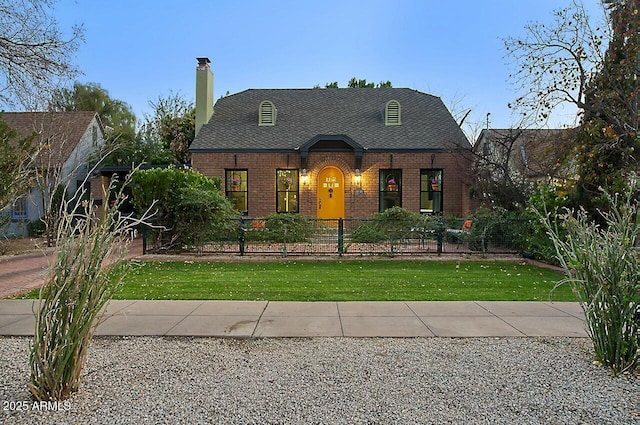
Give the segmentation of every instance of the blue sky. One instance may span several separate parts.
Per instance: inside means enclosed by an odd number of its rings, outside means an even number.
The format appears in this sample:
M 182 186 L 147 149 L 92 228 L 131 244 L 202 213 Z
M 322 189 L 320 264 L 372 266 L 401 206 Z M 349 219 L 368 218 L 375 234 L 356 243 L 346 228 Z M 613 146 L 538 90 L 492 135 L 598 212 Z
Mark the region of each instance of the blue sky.
M 508 77 L 511 70 L 506 64 L 502 38 L 522 34 L 525 23 L 533 21 L 550 22 L 552 10 L 567 5 L 570 0 L 468 0 L 446 1 L 424 0 L 365 1 L 353 0 L 296 1 L 284 0 L 259 1 L 249 0 L 168 1 L 126 0 L 60 0 L 54 13 L 63 29 L 75 24 L 84 24 L 86 40 L 77 55 L 76 62 L 84 74 L 77 79 L 83 83 L 96 82 L 109 91 L 110 95 L 131 105 L 138 118 L 150 112 L 149 101 L 176 91 L 189 100 L 194 98 L 196 57 L 209 56 L 215 76 L 214 99 L 228 93 L 236 93 L 249 88 L 309 88 L 337 80 L 342 88 L 353 76 L 375 82 L 390 80 L 394 87 L 408 87 L 441 97 L 450 108 L 460 113 L 472 108 L 468 122 L 484 122 L 489 112 L 491 127 L 509 127 L 517 122 L 506 105 L 518 96 Z M 573 123 L 575 111 L 568 110 L 553 116 L 550 126 Z M 598 0 L 582 0 L 595 17 L 601 12 Z

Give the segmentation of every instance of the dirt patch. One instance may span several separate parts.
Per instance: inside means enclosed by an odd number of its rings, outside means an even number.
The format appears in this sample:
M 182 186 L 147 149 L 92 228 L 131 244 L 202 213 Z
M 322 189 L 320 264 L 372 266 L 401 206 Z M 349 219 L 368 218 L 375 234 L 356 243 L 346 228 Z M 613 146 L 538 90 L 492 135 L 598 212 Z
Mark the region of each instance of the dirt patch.
M 0 255 L 6 256 L 17 255 L 34 252 L 42 252 L 46 246 L 46 241 L 42 238 L 0 238 Z

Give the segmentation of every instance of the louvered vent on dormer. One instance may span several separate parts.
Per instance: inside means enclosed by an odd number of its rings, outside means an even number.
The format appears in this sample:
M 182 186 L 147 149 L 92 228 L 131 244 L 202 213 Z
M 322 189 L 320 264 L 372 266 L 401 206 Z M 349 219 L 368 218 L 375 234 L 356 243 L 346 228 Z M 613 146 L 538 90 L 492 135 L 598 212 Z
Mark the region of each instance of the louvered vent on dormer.
M 276 121 L 277 110 L 276 109 L 272 102 L 268 100 L 265 100 L 260 103 L 259 110 L 259 121 L 258 126 L 274 126 Z
M 399 102 L 395 100 L 391 100 L 386 104 L 385 111 L 385 125 L 390 126 L 397 125 L 401 125 L 401 107 Z

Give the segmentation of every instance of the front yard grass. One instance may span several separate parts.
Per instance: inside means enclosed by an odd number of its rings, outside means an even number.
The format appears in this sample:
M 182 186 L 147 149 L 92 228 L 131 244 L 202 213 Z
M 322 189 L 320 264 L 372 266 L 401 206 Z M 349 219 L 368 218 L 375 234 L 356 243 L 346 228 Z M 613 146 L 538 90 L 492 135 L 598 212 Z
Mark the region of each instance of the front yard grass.
M 460 300 L 548 301 L 553 285 L 563 277 L 560 273 L 531 265 L 495 261 L 477 262 L 394 260 L 396 261 L 356 260 L 334 261 L 291 261 L 270 262 L 139 262 L 126 278 L 123 286 L 115 295 L 114 299 L 181 299 L 309 301 Z M 553 293 L 553 301 L 577 301 L 568 286 L 564 285 Z

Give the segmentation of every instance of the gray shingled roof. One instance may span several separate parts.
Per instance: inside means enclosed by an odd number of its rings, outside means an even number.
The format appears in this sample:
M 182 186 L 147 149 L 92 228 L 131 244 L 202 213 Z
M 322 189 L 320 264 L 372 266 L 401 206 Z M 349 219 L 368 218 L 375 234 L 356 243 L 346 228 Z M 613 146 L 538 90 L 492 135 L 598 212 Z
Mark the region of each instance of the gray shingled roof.
M 213 117 L 203 126 L 190 148 L 191 152 L 206 151 L 276 150 L 294 150 L 319 135 L 345 135 L 368 150 L 451 150 L 457 147 L 470 148 L 470 144 L 440 98 L 410 89 L 386 88 L 367 89 L 348 88 L 344 89 L 252 89 L 222 98 L 215 104 Z M 277 124 L 272 127 L 258 126 L 258 107 L 262 100 L 272 101 L 277 110 Z M 385 126 L 383 113 L 386 103 L 393 99 L 400 102 L 402 114 L 402 126 Z

